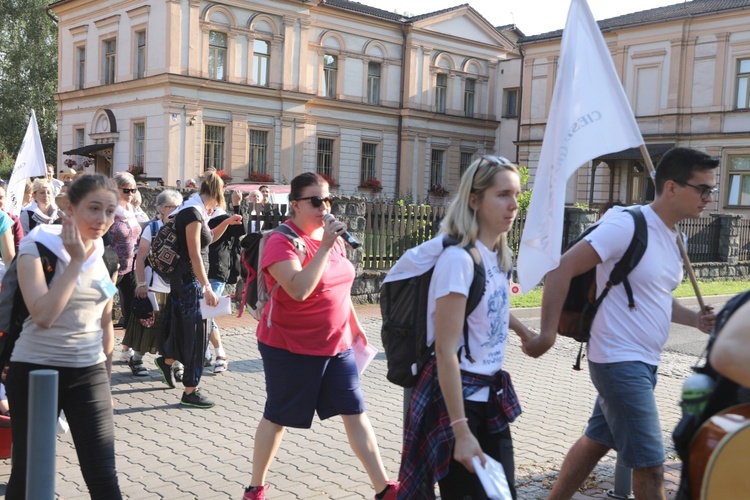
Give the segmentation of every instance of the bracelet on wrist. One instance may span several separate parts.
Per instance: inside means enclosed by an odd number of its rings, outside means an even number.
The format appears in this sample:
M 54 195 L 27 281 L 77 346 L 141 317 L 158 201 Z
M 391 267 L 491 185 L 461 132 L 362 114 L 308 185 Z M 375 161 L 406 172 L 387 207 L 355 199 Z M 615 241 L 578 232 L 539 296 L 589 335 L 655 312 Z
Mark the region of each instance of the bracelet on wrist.
M 147 283 L 145 282 L 137 282 L 137 287 L 146 286 L 147 286 Z
M 468 418 L 464 417 L 465 418 L 460 418 L 455 420 L 450 423 L 450 427 L 453 427 L 458 424 L 464 422 L 468 422 Z

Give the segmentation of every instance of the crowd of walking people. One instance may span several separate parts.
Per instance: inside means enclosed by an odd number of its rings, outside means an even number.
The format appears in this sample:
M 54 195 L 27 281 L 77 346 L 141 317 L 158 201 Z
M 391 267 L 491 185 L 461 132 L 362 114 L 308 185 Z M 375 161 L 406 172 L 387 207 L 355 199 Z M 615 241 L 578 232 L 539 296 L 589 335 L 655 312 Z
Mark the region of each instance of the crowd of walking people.
M 425 244 L 436 248 L 427 298 L 426 337 L 435 352 L 419 371 L 405 421 L 401 467 L 395 479 L 385 470 L 365 404 L 352 345 L 369 342 L 350 298 L 355 272 L 344 243 L 345 224 L 329 216 L 333 200 L 325 178 L 309 171 L 291 180 L 288 220 L 266 236 L 258 273 L 270 292 L 256 330 L 265 379 L 266 402 L 254 436 L 250 482 L 242 499 L 265 500 L 269 484 L 265 481 L 287 428 L 311 428 L 316 412 L 320 420 L 340 417 L 350 446 L 370 480 L 376 499 L 434 498 L 437 484 L 442 498 L 487 498 L 474 469 L 494 459 L 503 468 L 511 498 L 516 498 L 511 424 L 520 413 L 524 394 L 516 394 L 510 374 L 503 370 L 509 331 L 519 336 L 525 354 L 539 358 L 554 344 L 562 303 L 572 277 L 597 266 L 597 279 L 603 287 L 612 268 L 627 249 L 635 228 L 631 218 L 618 212 L 603 218 L 599 228 L 564 255 L 559 268 L 549 274 L 543 300 L 541 333 L 534 332 L 510 313 L 510 282 L 514 260 L 506 239 L 516 217 L 521 186 L 517 167 L 502 157 L 486 156 L 474 161 L 465 171 L 436 238 Z M 47 178 L 32 182 L 29 203 L 17 221 L 0 212 L 0 252 L 6 265 L 18 254 L 19 286 L 30 313 L 12 355 L 6 383 L 14 443 L 12 472 L 6 495 L 10 499 L 25 497 L 28 373 L 49 366 L 60 372 L 60 407 L 66 414 L 91 498 L 121 498 L 114 461 L 114 433 L 108 373 L 112 364 L 115 326 L 126 329 L 118 359 L 128 363 L 134 377 L 150 374 L 143 357 L 150 353 L 165 384 L 184 386 L 179 405 L 207 409 L 216 405 L 199 384 L 207 364 L 215 375 L 230 368 L 217 323 L 202 316 L 200 301 L 215 307 L 228 281 L 237 278 L 241 238 L 266 228 L 241 216 L 242 194 L 230 192 L 231 208 L 227 211 L 223 180 L 209 170 L 187 197 L 169 188 L 157 194 L 155 217 L 149 217 L 137 206 L 138 188 L 132 174 L 118 173 L 112 181 L 100 175 L 83 175 L 67 185 L 61 203 L 55 203 L 55 184 Z M 716 160 L 694 150 L 677 147 L 664 155 L 656 171 L 656 200 L 643 208 L 650 240 L 642 261 L 629 277 L 639 308 L 628 308 L 626 293 L 615 286 L 591 325 L 588 364 L 598 396 L 584 435 L 572 446 L 551 497 L 570 498 L 606 451 L 615 448 L 634 473 L 636 497 L 664 498 L 662 433 L 654 397 L 657 369 L 671 321 L 710 332 L 716 318 L 711 310 L 692 311 L 673 301 L 671 293 L 682 275 L 674 225 L 685 217 L 697 217 L 714 194 Z M 179 261 L 168 282 L 149 267 L 149 254 L 158 232 L 168 222 L 174 227 Z M 273 213 L 265 186 L 249 195 L 250 213 Z M 482 293 L 475 308 L 466 314 L 477 265 L 484 269 Z M 44 246 L 56 255 L 53 280 L 46 280 Z M 122 316 L 116 324 L 112 318 L 112 297 L 119 292 Z M 137 312 L 145 301 L 153 303 L 151 315 Z M 444 237 L 458 243 L 444 246 Z

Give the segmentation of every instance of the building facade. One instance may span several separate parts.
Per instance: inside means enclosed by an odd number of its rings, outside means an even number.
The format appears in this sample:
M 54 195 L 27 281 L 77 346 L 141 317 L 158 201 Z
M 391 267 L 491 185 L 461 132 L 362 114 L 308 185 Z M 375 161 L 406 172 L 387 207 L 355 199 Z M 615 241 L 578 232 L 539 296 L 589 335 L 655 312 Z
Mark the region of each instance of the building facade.
M 696 0 L 598 21 L 648 148 L 655 163 L 666 150 L 675 145 L 700 149 L 723 160 L 718 175 L 719 193 L 709 211 L 750 215 L 750 0 Z M 524 56 L 519 151 L 519 163 L 528 164 L 533 176 L 538 161 L 554 85 L 561 40 L 561 31 L 520 38 L 519 46 Z M 639 151 L 629 150 L 600 157 L 582 167 L 569 183 L 567 201 L 585 203 L 595 206 L 616 202 L 628 204 L 646 202 L 653 199 L 654 194 Z
M 60 0 L 49 7 L 59 20 L 58 143 L 61 164 L 70 158 L 91 163 L 86 169 L 111 175 L 138 165 L 148 178 L 161 178 L 169 185 L 198 175 L 210 167 L 229 172 L 234 182 L 267 178 L 284 183 L 305 170 L 329 175 L 343 194 L 370 193 L 381 183 L 383 194 L 425 196 L 431 191 L 456 190 L 461 171 L 479 154 L 501 154 L 515 161 L 522 62 L 514 42 L 519 33 L 512 27 L 495 28 L 468 5 L 408 18 L 350 1 L 254 0 L 215 3 L 198 0 Z

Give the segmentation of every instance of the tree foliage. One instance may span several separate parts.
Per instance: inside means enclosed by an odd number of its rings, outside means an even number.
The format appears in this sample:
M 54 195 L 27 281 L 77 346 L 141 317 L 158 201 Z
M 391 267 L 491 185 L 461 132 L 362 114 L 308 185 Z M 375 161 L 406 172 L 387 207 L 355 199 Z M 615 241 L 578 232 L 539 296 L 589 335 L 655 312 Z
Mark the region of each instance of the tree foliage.
M 22 142 L 29 121 L 31 109 L 35 110 L 46 159 L 50 163 L 55 163 L 57 155 L 57 105 L 54 98 L 57 87 L 57 25 L 47 14 L 45 10 L 48 4 L 47 0 L 0 0 L 0 157 L 15 156 Z

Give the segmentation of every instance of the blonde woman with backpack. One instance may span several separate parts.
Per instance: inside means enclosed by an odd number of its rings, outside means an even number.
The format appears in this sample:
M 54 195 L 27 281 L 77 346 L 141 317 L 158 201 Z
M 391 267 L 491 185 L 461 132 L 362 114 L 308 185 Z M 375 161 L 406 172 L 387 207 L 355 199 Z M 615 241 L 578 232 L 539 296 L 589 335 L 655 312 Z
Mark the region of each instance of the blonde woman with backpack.
M 429 242 L 443 246 L 442 237 L 449 236 L 459 241 L 458 245 L 446 247 L 437 258 L 429 288 L 427 307 L 427 345 L 434 343 L 434 355 L 422 369 L 412 394 L 406 424 L 401 468 L 399 478 L 402 498 L 434 498 L 434 483 L 439 483 L 442 498 L 487 498 L 472 464 L 475 457 L 484 465 L 488 456 L 501 463 L 508 481 L 511 494 L 515 499 L 513 448 L 509 425 L 521 411 L 509 374 L 502 370 L 509 328 L 521 335 L 529 330 L 510 314 L 509 295 L 512 256 L 507 244 L 507 235 L 517 214 L 520 180 L 517 167 L 501 157 L 485 156 L 471 164 L 462 177 L 457 195 L 443 220 L 439 237 Z M 474 276 L 476 258 L 480 258 L 485 274 L 485 289 L 479 304 L 466 319 L 468 346 L 464 339 L 464 321 L 468 295 Z

